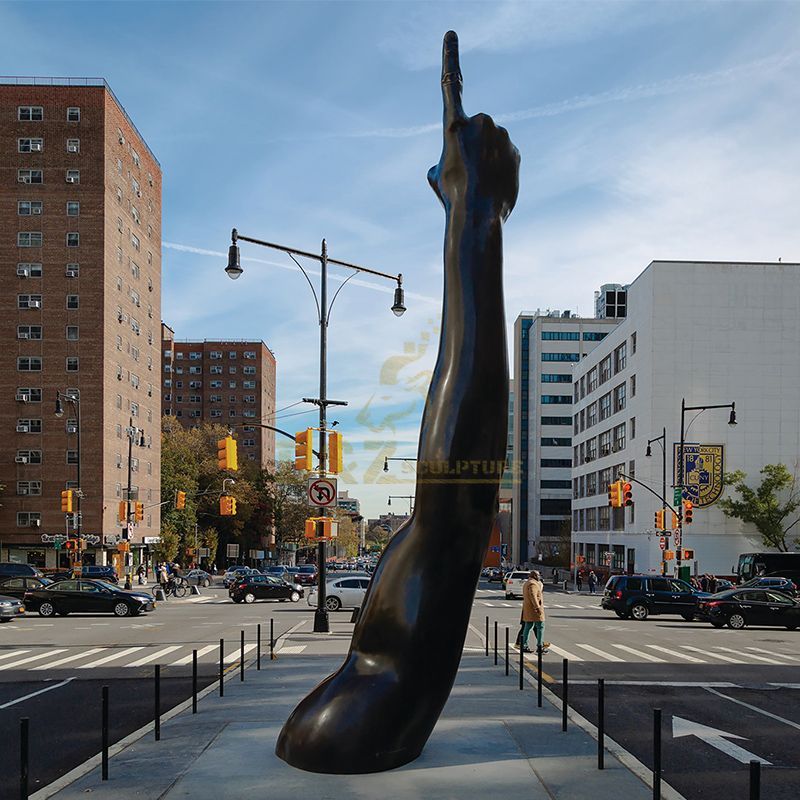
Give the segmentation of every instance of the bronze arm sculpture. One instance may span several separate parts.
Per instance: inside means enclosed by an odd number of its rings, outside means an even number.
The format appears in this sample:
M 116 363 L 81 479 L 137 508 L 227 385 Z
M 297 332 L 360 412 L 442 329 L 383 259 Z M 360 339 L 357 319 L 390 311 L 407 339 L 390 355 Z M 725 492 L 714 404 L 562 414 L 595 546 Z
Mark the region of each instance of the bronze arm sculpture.
M 502 281 L 502 223 L 512 211 L 518 192 L 519 155 L 506 132 L 485 115 L 466 116 L 462 108 L 457 35 L 451 31 L 444 37 L 442 77 L 444 108 L 444 144 L 440 162 L 429 171 L 428 180 L 447 211 L 444 250 L 444 305 L 440 346 L 421 425 L 415 512 L 389 542 L 374 573 L 345 663 L 304 698 L 286 721 L 277 741 L 276 754 L 290 764 L 309 771 L 346 774 L 384 771 L 414 760 L 421 752 L 447 700 L 459 667 L 475 590 L 497 508 L 499 486 L 505 458 L 508 403 L 508 374 Z

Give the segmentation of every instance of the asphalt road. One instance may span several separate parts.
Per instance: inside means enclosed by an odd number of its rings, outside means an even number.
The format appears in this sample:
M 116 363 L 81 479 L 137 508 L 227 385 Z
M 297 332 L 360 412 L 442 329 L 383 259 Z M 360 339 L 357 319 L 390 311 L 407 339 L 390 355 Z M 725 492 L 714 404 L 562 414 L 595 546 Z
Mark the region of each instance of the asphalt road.
M 547 589 L 545 596 L 547 615 L 545 639 L 551 642 L 550 653 L 542 660 L 545 684 L 560 697 L 563 658 L 569 659 L 569 704 L 596 725 L 599 677 L 605 680 L 605 733 L 652 769 L 653 761 L 653 708 L 662 709 L 662 759 L 664 779 L 690 800 L 728 800 L 732 797 L 748 797 L 748 760 L 762 759 L 762 796 L 774 800 L 796 800 L 800 777 L 800 633 L 777 628 L 715 629 L 703 622 L 688 623 L 676 616 L 656 616 L 642 622 L 621 619 L 599 607 L 600 595 L 575 595 Z M 490 649 L 494 644 L 494 620 L 498 620 L 501 655 L 507 626 L 513 643 L 519 626 L 521 600 L 506 600 L 498 584 L 480 584 L 473 610 L 472 625 L 484 634 L 486 616 L 490 621 Z M 535 673 L 536 654 L 525 659 L 528 666 Z

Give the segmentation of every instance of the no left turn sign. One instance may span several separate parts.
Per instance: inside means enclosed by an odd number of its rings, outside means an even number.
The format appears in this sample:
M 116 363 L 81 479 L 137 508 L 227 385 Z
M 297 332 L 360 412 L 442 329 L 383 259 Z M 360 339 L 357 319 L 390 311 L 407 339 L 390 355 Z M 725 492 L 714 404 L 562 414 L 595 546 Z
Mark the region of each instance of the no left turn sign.
M 329 507 L 336 506 L 337 496 L 337 484 L 335 479 L 321 478 L 310 478 L 307 487 L 307 498 L 310 505 L 318 507 Z

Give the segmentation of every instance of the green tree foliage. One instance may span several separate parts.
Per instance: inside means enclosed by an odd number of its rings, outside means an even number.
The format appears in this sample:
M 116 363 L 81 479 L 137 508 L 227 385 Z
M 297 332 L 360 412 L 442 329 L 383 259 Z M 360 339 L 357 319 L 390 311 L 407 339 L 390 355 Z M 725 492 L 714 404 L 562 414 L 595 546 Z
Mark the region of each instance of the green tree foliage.
M 173 528 L 169 523 L 166 524 L 162 523 L 160 535 L 160 541 L 153 546 L 153 557 L 156 562 L 175 561 L 178 555 L 181 540 L 178 531 Z
M 733 489 L 738 495 L 738 499 L 727 497 L 720 501 L 720 507 L 727 516 L 740 519 L 753 524 L 760 534 L 764 546 L 777 549 L 783 552 L 789 551 L 791 544 L 800 542 L 799 538 L 790 539 L 789 531 L 799 520 L 794 518 L 787 526 L 788 521 L 800 507 L 800 492 L 798 492 L 796 470 L 793 475 L 784 464 L 768 464 L 759 472 L 763 477 L 759 486 L 753 489 L 746 484 L 747 475 L 739 470 L 725 475 L 725 484 Z

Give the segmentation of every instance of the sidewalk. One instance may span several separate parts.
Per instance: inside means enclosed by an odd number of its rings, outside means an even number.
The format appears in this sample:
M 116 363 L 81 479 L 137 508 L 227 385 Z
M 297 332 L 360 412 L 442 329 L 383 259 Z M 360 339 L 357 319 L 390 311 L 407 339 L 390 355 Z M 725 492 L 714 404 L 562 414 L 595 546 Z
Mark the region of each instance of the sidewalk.
M 282 725 L 294 706 L 320 679 L 339 666 L 348 644 L 353 625 L 336 621 L 329 636 L 297 631 L 283 645 L 276 661 L 263 660 L 260 673 L 250 663 L 243 683 L 237 670 L 231 672 L 222 699 L 214 691 L 200 701 L 197 716 L 186 711 L 161 724 L 161 742 L 154 742 L 152 730 L 110 759 L 108 782 L 101 781 L 99 766 L 55 793 L 40 789 L 35 799 L 76 800 L 90 795 L 97 800 L 166 799 L 218 800 L 257 797 L 275 800 L 296 800 L 300 797 L 404 800 L 459 800 L 503 796 L 536 800 L 619 800 L 649 800 L 653 791 L 608 752 L 604 771 L 596 770 L 596 741 L 570 720 L 568 733 L 561 732 L 561 713 L 545 700 L 543 709 L 537 708 L 535 685 L 526 681 L 524 692 L 518 690 L 518 673 L 512 668 L 506 678 L 502 655 L 497 666 L 483 654 L 480 636 L 471 628 L 455 687 L 423 754 L 413 763 L 392 771 L 367 775 L 327 775 L 304 772 L 290 767 L 274 755 L 274 744 Z

